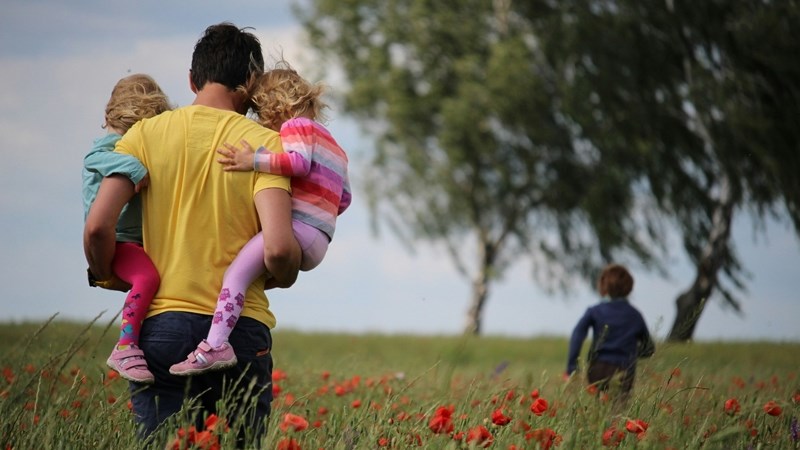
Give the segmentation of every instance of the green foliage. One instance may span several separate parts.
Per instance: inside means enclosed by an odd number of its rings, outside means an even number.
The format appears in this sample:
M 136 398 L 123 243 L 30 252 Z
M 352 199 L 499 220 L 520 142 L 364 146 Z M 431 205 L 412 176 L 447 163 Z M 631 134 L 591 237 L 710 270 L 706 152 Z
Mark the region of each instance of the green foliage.
M 359 1 L 343 6 L 341 2 L 315 1 L 312 7 L 298 12 L 315 45 L 327 55 L 335 55 L 344 68 L 351 88 L 345 95 L 345 109 L 377 132 L 372 171 L 366 174 L 370 201 L 376 216 L 400 234 L 412 247 L 417 240 L 444 243 L 461 273 L 474 280 L 485 276 L 487 284 L 501 276 L 508 264 L 526 256 L 538 261 L 539 280 L 546 288 L 562 285 L 573 271 L 562 271 L 560 267 L 576 268 L 578 274 L 587 275 L 601 262 L 592 222 L 584 219 L 581 199 L 601 185 L 613 187 L 600 176 L 595 162 L 573 146 L 573 132 L 558 107 L 560 101 L 553 68 L 535 45 L 530 25 L 503 2 L 470 1 L 466 2 Z M 630 229 L 605 228 L 609 238 L 602 240 L 603 251 L 617 248 Z M 598 218 L 613 217 L 626 209 L 629 200 L 621 197 L 618 205 L 607 205 Z M 626 197 L 625 190 L 615 189 L 613 193 Z
M 626 406 L 589 394 L 578 376 L 567 382 L 562 380 L 567 341 L 559 338 L 529 338 L 304 334 L 290 331 L 275 331 L 276 394 L 267 440 L 260 448 L 275 448 L 280 441 L 293 438 L 303 448 L 349 449 L 356 448 L 408 448 L 418 442 L 423 448 L 479 448 L 466 442 L 468 431 L 484 425 L 494 441 L 490 448 L 546 448 L 547 432 L 552 431 L 552 449 L 600 448 L 604 432 L 613 426 L 623 431 L 620 448 L 798 448 L 790 426 L 800 415 L 796 357 L 799 347 L 797 343 L 701 343 L 659 346 L 655 355 L 639 364 L 634 396 Z M 0 359 L 4 376 L 0 382 L 0 446 L 9 449 L 46 448 L 141 448 L 128 406 L 127 384 L 110 375 L 103 362 L 116 337 L 107 327 L 57 322 L 46 324 L 0 325 Z M 163 426 L 151 442 L 154 448 L 188 448 L 188 431 L 197 410 L 188 402 L 184 411 Z M 428 425 L 439 409 L 452 407 L 453 433 L 465 432 L 459 441 L 450 434 L 435 434 Z M 223 448 L 233 448 L 233 435 L 219 426 L 209 436 Z M 649 430 L 639 436 L 624 430 L 628 419 L 646 421 Z M 532 414 L 530 407 L 535 396 L 548 400 L 548 407 L 543 415 Z M 308 423 L 301 431 L 282 426 L 289 413 Z M 772 399 L 783 409 L 779 416 L 766 415 L 762 406 Z M 493 424 L 492 417 L 499 409 L 512 420 L 507 426 Z M 742 410 L 727 414 L 723 404 L 734 397 Z M 220 406 L 220 416 L 242 402 L 231 398 Z M 184 440 L 175 440 L 183 429 Z
M 800 143 L 800 63 L 800 41 L 790 32 L 800 26 L 798 2 L 760 1 L 659 2 L 584 0 L 561 1 L 439 1 L 314 0 L 297 13 L 321 55 L 342 65 L 350 88 L 345 94 L 345 109 L 375 135 L 376 147 L 366 189 L 376 222 L 386 224 L 412 247 L 420 240 L 445 244 L 457 269 L 474 284 L 472 313 L 479 316 L 490 284 L 521 259 L 532 260 L 535 278 L 544 288 L 565 287 L 574 277 L 592 281 L 600 265 L 631 260 L 648 267 L 660 267 L 670 252 L 663 237 L 666 226 L 679 229 L 688 258 L 699 266 L 707 265 L 712 286 L 694 297 L 706 298 L 716 287 L 728 304 L 739 307 L 732 290 L 743 288 L 740 263 L 727 235 L 714 241 L 715 227 L 732 223 L 732 212 L 715 225 L 714 216 L 721 208 L 751 209 L 757 218 L 788 215 L 800 231 Z M 710 259 L 705 249 L 710 245 L 718 249 Z

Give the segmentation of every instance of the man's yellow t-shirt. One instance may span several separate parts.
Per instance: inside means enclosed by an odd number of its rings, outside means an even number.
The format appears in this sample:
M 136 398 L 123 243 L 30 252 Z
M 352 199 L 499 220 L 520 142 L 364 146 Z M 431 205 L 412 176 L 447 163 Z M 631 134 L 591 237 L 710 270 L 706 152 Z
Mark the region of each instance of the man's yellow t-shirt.
M 282 151 L 279 133 L 262 127 L 238 113 L 202 106 L 188 106 L 137 122 L 116 145 L 116 151 L 134 156 L 142 162 L 150 174 L 150 185 L 142 192 L 144 249 L 153 261 L 161 277 L 161 284 L 149 310 L 148 317 L 169 311 L 181 311 L 212 315 L 214 311 L 225 271 L 244 244 L 260 230 L 260 223 L 253 199 L 255 193 L 266 188 L 289 189 L 289 178 L 256 172 L 225 172 L 217 159 L 220 155 L 216 152 L 225 142 L 238 145 L 243 138 L 254 148 L 264 146 L 272 150 Z M 263 274 L 248 289 L 242 315 L 256 319 L 271 328 L 276 324 L 263 288 L 265 280 Z

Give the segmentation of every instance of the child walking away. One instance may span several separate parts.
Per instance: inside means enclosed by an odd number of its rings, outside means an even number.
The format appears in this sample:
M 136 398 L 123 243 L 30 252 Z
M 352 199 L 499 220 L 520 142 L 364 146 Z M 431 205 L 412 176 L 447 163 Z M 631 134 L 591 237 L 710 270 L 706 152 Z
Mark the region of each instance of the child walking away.
M 570 341 L 566 374 L 571 375 L 577 369 L 577 360 L 589 328 L 592 328 L 592 343 L 588 356 L 588 367 L 587 376 L 589 384 L 597 386 L 599 391 L 608 391 L 612 380 L 619 377 L 620 381 L 620 401 L 625 402 L 633 387 L 636 369 L 637 358 L 648 357 L 654 353 L 654 345 L 644 320 L 639 311 L 630 304 L 627 298 L 633 289 L 634 279 L 626 268 L 617 264 L 611 264 L 602 271 L 598 283 L 598 291 L 602 298 L 600 303 L 587 309 L 573 330 Z
M 279 131 L 284 153 L 274 153 L 262 146 L 254 152 L 247 142 L 241 142 L 242 149 L 225 143 L 226 148 L 217 150 L 223 156 L 218 160 L 226 171 L 248 171 L 253 170 L 291 177 L 292 201 L 292 225 L 295 236 L 302 250 L 301 270 L 308 271 L 320 264 L 334 235 L 337 217 L 345 211 L 352 201 L 347 170 L 348 157 L 329 132 L 320 122 L 323 118 L 322 111 L 327 105 L 322 101 L 323 87 L 309 83 L 288 66 L 274 69 L 263 74 L 246 88 L 257 114 L 257 122 L 263 126 Z M 238 319 L 244 305 L 245 292 L 255 279 L 265 271 L 262 234 L 271 230 L 263 230 L 244 246 L 224 275 L 222 287 L 208 335 L 184 361 L 171 366 L 170 374 L 187 376 L 225 368 L 236 364 L 237 360 L 228 338 Z
M 149 306 L 160 284 L 159 274 L 142 246 L 141 196 L 137 195 L 122 209 L 116 230 L 116 245 L 112 268 L 115 276 L 108 280 L 96 280 L 90 270 L 88 274 L 90 286 L 125 291 L 130 287 L 122 311 L 122 320 L 119 340 L 107 361 L 108 366 L 116 371 L 127 380 L 142 383 L 152 383 L 154 379 L 138 346 L 139 332 Z M 107 135 L 95 140 L 93 148 L 84 158 L 83 181 L 82 189 L 85 219 L 98 194 L 100 184 L 104 177 L 119 175 L 127 177 L 134 183 L 136 192 L 147 185 L 149 178 L 143 165 L 134 157 L 114 152 L 115 143 L 139 120 L 155 116 L 171 108 L 167 97 L 152 78 L 143 74 L 134 74 L 119 80 L 115 86 L 106 107 L 104 128 L 108 131 Z

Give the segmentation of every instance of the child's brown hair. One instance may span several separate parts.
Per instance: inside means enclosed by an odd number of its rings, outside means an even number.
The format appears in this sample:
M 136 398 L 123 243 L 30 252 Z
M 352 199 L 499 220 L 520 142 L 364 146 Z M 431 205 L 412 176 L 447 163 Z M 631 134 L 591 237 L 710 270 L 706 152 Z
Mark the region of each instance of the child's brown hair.
M 172 109 L 167 97 L 153 78 L 144 74 L 134 74 L 119 80 L 113 89 L 105 110 L 105 127 L 110 127 L 124 135 L 138 120 L 155 116 L 165 111 Z
M 322 123 L 325 119 L 322 112 L 328 105 L 321 99 L 325 89 L 322 84 L 312 84 L 304 79 L 284 61 L 276 63 L 276 67 L 262 74 L 251 82 L 247 89 L 258 123 L 268 128 L 279 131 L 282 124 L 289 119 L 303 116 Z
M 598 281 L 598 290 L 601 296 L 613 298 L 624 298 L 629 295 L 633 288 L 634 280 L 631 274 L 624 266 L 617 264 L 610 264 L 604 268 Z

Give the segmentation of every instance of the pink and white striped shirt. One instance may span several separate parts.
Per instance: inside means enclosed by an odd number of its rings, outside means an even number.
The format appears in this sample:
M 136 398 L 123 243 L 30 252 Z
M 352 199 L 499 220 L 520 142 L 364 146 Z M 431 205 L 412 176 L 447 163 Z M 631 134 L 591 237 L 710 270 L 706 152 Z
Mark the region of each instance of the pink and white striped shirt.
M 348 208 L 352 200 L 347 169 L 348 161 L 347 155 L 324 126 L 308 118 L 298 117 L 284 122 L 279 131 L 284 153 L 273 153 L 261 146 L 254 155 L 254 170 L 279 175 L 291 177 L 293 218 L 320 230 L 332 240 L 335 230 L 336 218 Z

